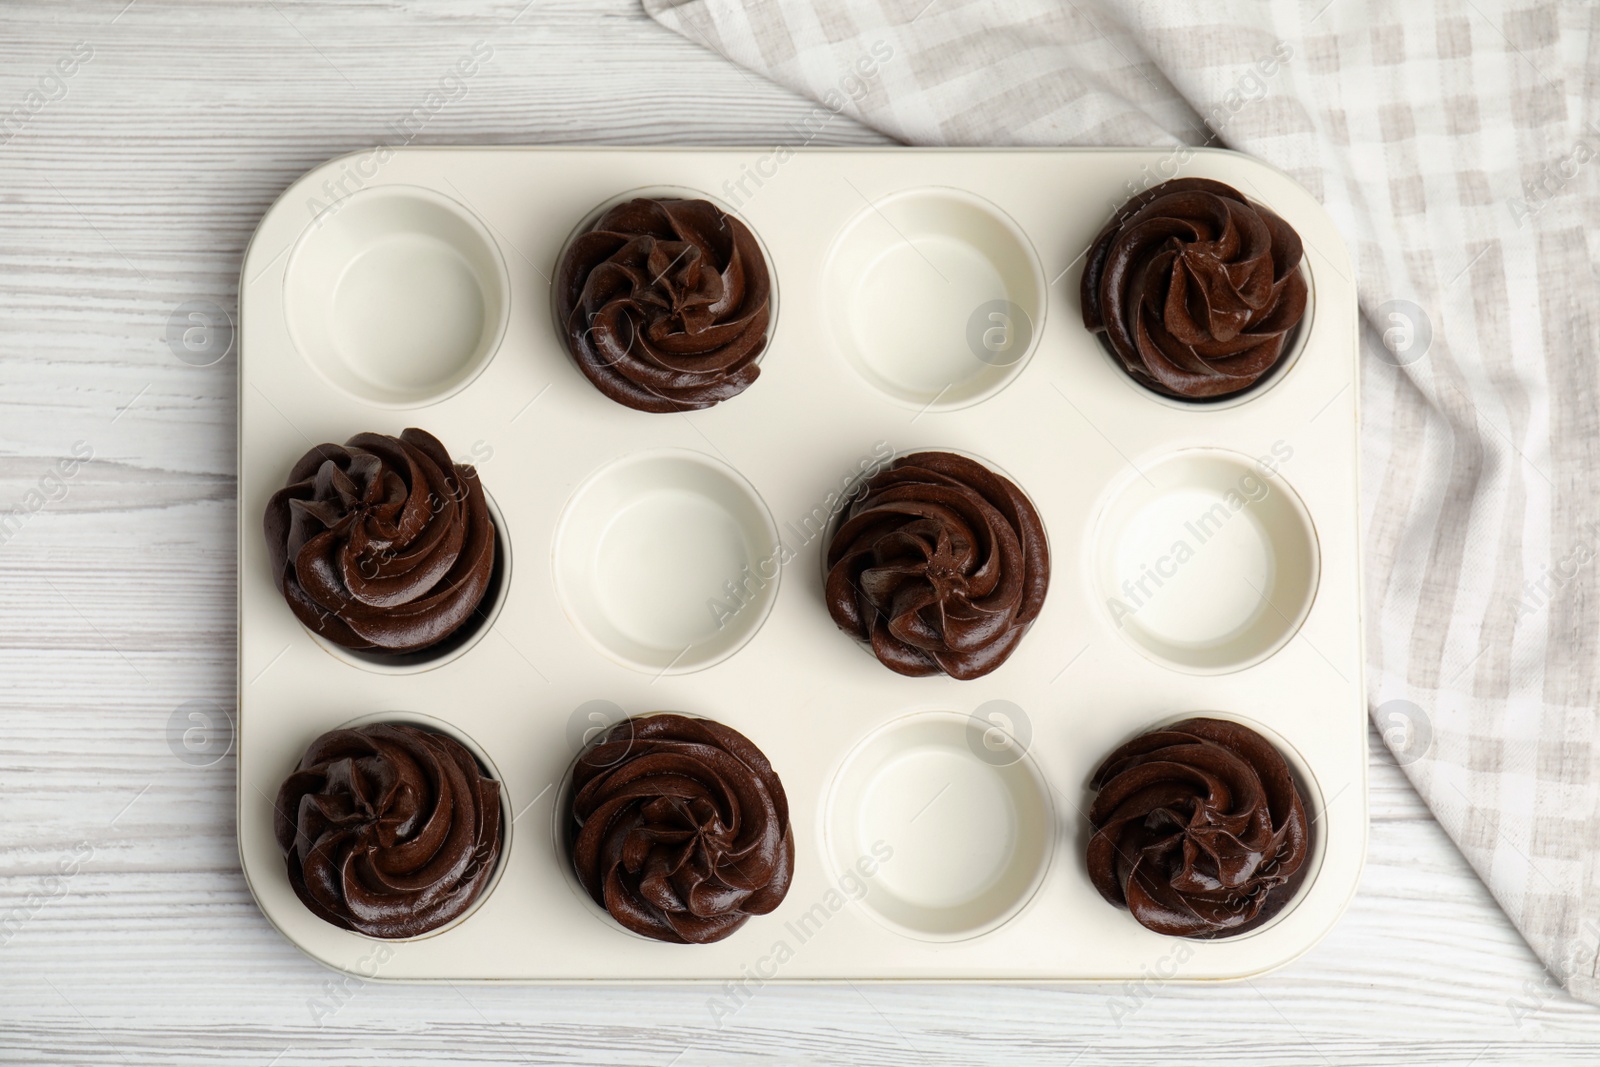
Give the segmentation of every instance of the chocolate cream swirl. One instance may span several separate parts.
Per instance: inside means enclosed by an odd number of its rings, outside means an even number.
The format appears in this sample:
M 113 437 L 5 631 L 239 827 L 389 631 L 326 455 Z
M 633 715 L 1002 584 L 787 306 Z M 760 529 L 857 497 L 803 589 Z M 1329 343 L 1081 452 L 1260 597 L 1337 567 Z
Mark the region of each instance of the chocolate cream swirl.
M 483 490 L 473 466 L 453 464 L 440 441 L 420 429 L 406 429 L 398 438 L 372 433 L 357 434 L 344 445 L 324 444 L 308 451 L 293 467 L 286 486 L 271 497 L 263 520 L 274 583 L 300 621 L 312 631 L 346 648 L 394 653 L 416 651 L 438 644 L 468 622 L 487 592 L 495 562 L 495 535 Z
M 771 288 L 767 262 L 753 234 L 742 222 L 705 200 L 639 198 L 615 205 L 570 243 L 557 270 L 558 311 L 573 359 L 593 385 L 614 401 L 648 413 L 702 410 L 741 392 L 756 380 L 771 318 Z
M 315 915 L 335 925 L 377 938 L 411 938 L 439 928 L 464 913 L 485 889 L 501 850 L 502 820 L 499 783 L 487 777 L 471 754 L 455 739 L 406 724 L 377 724 L 328 732 L 316 740 L 278 792 L 274 834 L 286 858 L 289 880 L 298 896 Z
M 846 510 L 827 550 L 825 600 L 838 627 L 868 645 L 881 663 L 899 673 L 916 677 L 941 673 L 967 681 L 990 673 L 1012 654 L 1042 608 L 1050 577 L 1049 551 L 1043 525 L 1031 502 L 1013 482 L 970 459 L 947 452 L 924 452 L 902 457 L 868 478 L 859 497 Z
M 582 887 L 626 929 L 665 942 L 700 944 L 718 941 L 737 931 L 752 915 L 770 913 L 785 898 L 793 875 L 794 843 L 784 788 L 765 755 L 741 734 L 715 722 L 671 713 L 627 719 L 610 727 L 575 763 L 571 796 L 570 851 Z
M 1162 183 L 1131 199 L 1100 232 L 1091 248 L 1081 285 L 1083 319 L 1088 330 L 1104 333 L 1119 361 L 1135 380 L 1157 392 L 1189 400 L 1222 397 L 1248 389 L 1279 362 L 1291 331 L 1300 323 L 1307 307 L 1307 286 L 1299 270 L 1303 243 L 1294 229 L 1270 210 L 1251 203 L 1233 187 L 1208 179 L 1184 178 Z
M 1096 771 L 1091 784 L 1099 791 L 1088 816 L 1094 832 L 1087 853 L 1091 880 L 1106 901 L 1128 908 L 1139 923 L 1160 934 L 1201 938 L 1225 937 L 1252 929 L 1273 916 L 1291 899 L 1304 875 L 1310 846 L 1304 803 L 1284 758 L 1261 734 L 1237 723 L 1208 718 L 1192 718 L 1135 738 L 1112 753 Z

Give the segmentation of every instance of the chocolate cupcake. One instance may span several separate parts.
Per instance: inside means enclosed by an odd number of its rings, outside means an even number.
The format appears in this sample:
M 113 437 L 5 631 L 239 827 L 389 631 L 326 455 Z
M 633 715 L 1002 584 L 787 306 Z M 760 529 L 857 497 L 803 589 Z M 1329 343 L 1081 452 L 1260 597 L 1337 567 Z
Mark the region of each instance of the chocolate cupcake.
M 1186 177 L 1162 183 L 1131 199 L 1100 232 L 1090 250 L 1081 285 L 1083 320 L 1090 332 L 1102 332 L 1119 362 L 1138 383 L 1166 396 L 1195 400 L 1223 398 L 1249 389 L 1282 360 L 1288 339 L 1307 311 L 1307 287 L 1300 269 L 1302 239 L 1287 222 L 1224 183 Z
M 1304 877 L 1310 846 L 1304 802 L 1286 761 L 1268 740 L 1240 723 L 1209 718 L 1191 718 L 1137 737 L 1112 753 L 1095 773 L 1091 785 L 1099 791 L 1088 816 L 1093 829 L 1087 855 L 1090 879 L 1106 901 L 1129 909 L 1139 924 L 1161 934 L 1210 939 L 1251 931 L 1277 914 L 1294 895 Z
M 901 457 L 869 478 L 841 518 L 827 551 L 825 597 L 829 612 L 840 629 L 867 645 L 882 664 L 906 676 L 943 674 L 965 681 L 989 674 L 1009 658 L 1041 610 L 1050 581 L 1049 549 L 1040 517 L 1027 497 L 1014 483 L 973 460 L 947 452 L 923 452 Z
M 745 224 L 706 200 L 637 198 L 612 206 L 567 245 L 556 278 L 557 314 L 573 359 L 593 385 L 614 401 L 647 413 L 701 410 L 738 394 L 755 382 L 773 311 L 769 269 L 758 242 Z
M 495 530 L 477 474 L 470 465 L 453 464 L 439 440 L 419 429 L 406 429 L 398 438 L 374 433 L 357 434 L 344 445 L 324 444 L 310 450 L 294 465 L 286 486 L 271 497 L 263 521 L 274 583 L 300 621 L 313 632 L 347 649 L 402 654 L 435 647 L 469 623 L 486 594 L 496 564 Z
M 646 937 L 673 943 L 704 944 L 727 938 L 755 915 L 769 913 L 783 901 L 793 878 L 794 844 L 785 792 L 768 759 L 744 735 L 717 723 L 672 713 L 631 718 L 613 725 L 579 756 L 572 775 L 568 845 L 576 874 L 585 891 L 623 927 Z
M 487 776 L 468 750 L 451 737 L 404 724 L 376 724 L 330 731 L 314 741 L 278 793 L 274 834 L 285 856 L 290 884 L 308 909 L 331 924 L 376 938 L 412 938 L 438 929 L 465 913 L 486 889 L 503 846 L 500 783 Z

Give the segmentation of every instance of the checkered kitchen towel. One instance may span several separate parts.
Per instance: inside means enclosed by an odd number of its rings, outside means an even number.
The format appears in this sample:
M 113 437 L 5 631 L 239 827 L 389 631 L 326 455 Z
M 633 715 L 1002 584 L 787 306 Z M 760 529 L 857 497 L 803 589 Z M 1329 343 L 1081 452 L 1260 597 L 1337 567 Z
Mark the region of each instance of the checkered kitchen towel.
M 1362 390 L 1371 709 L 1395 758 L 1550 971 L 1576 996 L 1600 1004 L 1600 561 L 1600 6 L 1566 0 L 1009 0 L 1004 5 L 969 0 L 643 0 L 648 13 L 666 26 L 820 102 L 797 139 L 809 139 L 840 111 L 908 143 L 1078 145 L 1218 144 L 1252 153 L 1286 170 L 1323 201 L 1352 245 L 1365 321 Z

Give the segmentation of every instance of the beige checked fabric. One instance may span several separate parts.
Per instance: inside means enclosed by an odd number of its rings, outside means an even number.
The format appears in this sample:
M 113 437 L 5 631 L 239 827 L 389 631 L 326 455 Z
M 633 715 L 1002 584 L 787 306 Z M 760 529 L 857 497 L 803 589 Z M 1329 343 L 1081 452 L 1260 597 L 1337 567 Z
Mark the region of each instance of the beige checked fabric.
M 1554 977 L 1578 997 L 1600 1004 L 1600 579 L 1600 116 L 1600 6 L 1584 2 L 1464 0 L 865 0 L 643 0 L 661 23 L 819 102 L 789 142 L 811 140 L 842 112 L 908 143 L 975 145 L 1221 145 L 1251 153 L 1284 169 L 1323 200 L 1355 255 L 1363 314 L 1363 462 L 1370 708 L 1392 754 Z

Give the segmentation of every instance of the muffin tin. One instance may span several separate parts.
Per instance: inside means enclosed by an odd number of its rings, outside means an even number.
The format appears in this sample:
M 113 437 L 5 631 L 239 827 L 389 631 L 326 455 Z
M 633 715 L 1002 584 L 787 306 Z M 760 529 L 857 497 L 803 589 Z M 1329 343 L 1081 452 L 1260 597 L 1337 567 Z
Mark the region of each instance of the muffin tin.
M 1285 370 L 1238 402 L 1185 406 L 1132 383 L 1081 323 L 1077 285 L 1087 247 L 1106 219 L 1165 158 L 1147 150 L 796 150 L 758 177 L 752 149 L 417 148 L 336 158 L 301 177 L 263 217 L 241 272 L 238 828 L 242 866 L 263 913 L 295 944 L 324 964 L 376 980 L 647 981 L 946 980 L 1097 981 L 1246 978 L 1295 958 L 1329 930 L 1356 889 L 1366 844 L 1365 733 L 1357 494 L 1357 312 L 1351 263 L 1332 222 L 1307 192 L 1272 167 L 1223 151 L 1196 151 L 1184 173 L 1226 181 L 1285 217 L 1304 238 L 1313 305 Z M 622 930 L 576 889 L 558 833 L 565 777 L 581 741 L 614 717 L 658 710 L 713 717 L 750 737 L 771 759 L 788 793 L 797 848 L 796 878 L 784 904 L 713 946 L 657 944 Z M 312 445 L 416 425 L 438 436 L 458 462 L 475 463 L 492 502 L 505 565 L 479 625 L 442 656 L 384 661 L 334 650 L 300 626 L 272 585 L 259 517 L 296 459 Z M 315 919 L 293 895 L 272 832 L 272 797 L 313 738 L 343 723 L 385 716 L 437 722 L 482 754 L 502 779 L 513 824 L 493 888 L 465 919 L 417 940 L 380 943 Z M 1041 616 L 1008 663 L 976 681 L 896 676 L 830 621 L 819 575 L 829 522 L 855 483 L 896 455 L 927 448 L 965 452 L 1010 475 L 1038 506 L 1050 540 L 1054 578 Z M 1145 930 L 1093 891 L 1085 865 L 1090 773 L 1123 740 L 1194 712 L 1239 719 L 1275 741 L 1299 776 L 1313 820 L 1312 870 L 1297 898 L 1267 926 L 1230 940 L 1175 940 Z M 619 193 L 665 187 L 697 191 L 742 217 L 763 242 L 783 303 L 758 380 L 742 395 L 693 414 L 642 414 L 607 400 L 578 373 L 550 316 L 549 277 L 574 226 Z

